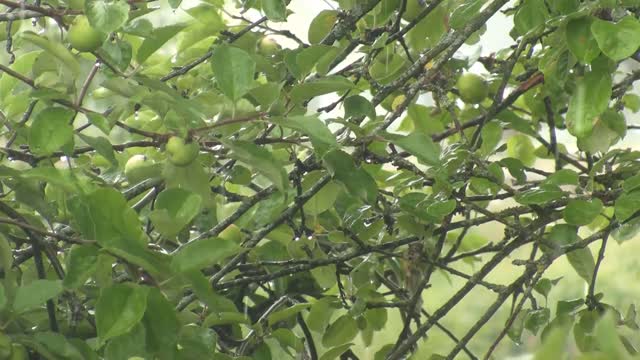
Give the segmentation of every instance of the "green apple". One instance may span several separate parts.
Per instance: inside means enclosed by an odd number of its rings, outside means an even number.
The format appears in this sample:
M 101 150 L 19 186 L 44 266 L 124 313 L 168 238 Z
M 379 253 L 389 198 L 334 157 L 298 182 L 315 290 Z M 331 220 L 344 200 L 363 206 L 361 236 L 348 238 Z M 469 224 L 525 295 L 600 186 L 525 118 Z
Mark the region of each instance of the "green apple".
M 241 230 L 238 226 L 234 224 L 231 224 L 221 232 L 218 236 L 220 238 L 238 243 L 242 242 L 243 235 Z
M 274 40 L 268 37 L 263 37 L 259 43 L 258 44 L 258 52 L 263 55 L 269 57 L 270 57 L 276 54 L 281 48 L 279 44 Z
M 488 93 L 488 87 L 486 82 L 483 77 L 476 74 L 470 73 L 465 73 L 459 77 L 456 85 L 458 90 L 460 94 L 460 98 L 466 103 L 473 104 L 479 103 L 487 97 Z
M 105 99 L 111 97 L 115 95 L 112 91 L 106 88 L 103 87 L 99 87 L 94 90 L 93 90 L 91 94 L 94 99 Z
M 124 172 L 125 175 L 130 184 L 134 184 L 150 178 L 160 177 L 161 173 L 161 167 L 156 163 L 145 156 L 140 154 L 136 154 L 129 159 L 125 165 Z
M 194 142 L 187 142 L 182 138 L 176 136 L 172 136 L 168 141 L 166 145 L 166 149 L 168 156 L 170 162 L 175 165 L 180 166 L 186 166 L 193 162 L 198 155 L 199 151 L 199 147 L 198 143 Z
M 156 132 L 161 128 L 163 124 L 163 120 L 153 111 L 149 110 L 141 110 L 123 120 L 125 124 L 138 129 L 143 130 L 149 131 Z
M 523 134 L 517 134 L 507 139 L 507 155 L 510 157 L 516 158 L 522 161 L 525 166 L 531 166 L 536 162 L 535 148 L 531 140 L 527 135 Z
M 106 39 L 106 35 L 91 27 L 86 16 L 77 16 L 72 23 L 68 31 L 67 38 L 73 48 L 81 52 L 89 52 L 94 51 L 99 48 Z

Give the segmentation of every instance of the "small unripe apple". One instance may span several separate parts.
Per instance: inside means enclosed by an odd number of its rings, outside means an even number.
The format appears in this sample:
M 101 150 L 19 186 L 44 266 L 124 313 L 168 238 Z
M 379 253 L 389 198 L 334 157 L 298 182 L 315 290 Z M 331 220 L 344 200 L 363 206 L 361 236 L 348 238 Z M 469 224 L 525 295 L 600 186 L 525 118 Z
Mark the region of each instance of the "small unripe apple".
M 188 165 L 194 161 L 198 155 L 199 151 L 199 147 L 198 143 L 194 142 L 187 142 L 182 138 L 176 136 L 172 136 L 168 141 L 166 145 L 166 149 L 168 156 L 170 162 L 175 165 L 180 166 L 184 166 Z
M 236 225 L 235 224 L 231 224 L 221 232 L 218 236 L 220 238 L 238 243 L 242 242 L 242 237 L 243 237 L 241 229 Z
M 99 48 L 106 39 L 106 35 L 91 27 L 86 16 L 77 16 L 72 23 L 68 31 L 67 38 L 73 48 L 82 52 L 89 52 L 94 51 Z
M 99 87 L 94 90 L 93 90 L 91 94 L 94 99 L 105 99 L 115 95 L 114 94 L 111 90 L 103 87 Z
M 130 184 L 137 183 L 147 179 L 157 177 L 161 175 L 161 169 L 158 164 L 153 161 L 149 159 L 145 156 L 140 154 L 136 154 L 129 159 L 125 165 L 124 172 L 125 175 Z
M 461 75 L 457 82 L 457 88 L 460 94 L 460 98 L 466 103 L 473 104 L 479 103 L 487 97 L 488 93 L 488 87 L 486 81 L 480 76 L 476 74 L 470 73 L 466 73 Z
M 274 40 L 268 37 L 263 37 L 259 43 L 258 44 L 258 52 L 263 55 L 269 57 L 275 55 L 280 49 L 281 48 L 279 44 Z

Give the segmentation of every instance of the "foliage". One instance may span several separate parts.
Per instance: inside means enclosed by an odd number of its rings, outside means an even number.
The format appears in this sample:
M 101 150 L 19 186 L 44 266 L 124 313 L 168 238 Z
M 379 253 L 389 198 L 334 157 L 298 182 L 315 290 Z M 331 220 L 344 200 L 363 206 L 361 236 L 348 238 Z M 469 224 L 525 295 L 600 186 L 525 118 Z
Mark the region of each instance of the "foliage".
M 289 31 L 290 3 L 284 0 L 204 1 L 45 0 L 25 1 L 0 0 L 0 41 L 6 51 L 0 55 L 0 118 L 3 124 L 0 171 L 0 325 L 0 359 L 288 359 L 357 359 L 359 344 L 376 349 L 375 359 L 401 359 L 417 352 L 420 341 L 438 328 L 451 339 L 447 352 L 431 359 L 490 356 L 504 339 L 519 345 L 527 332 L 542 339 L 534 358 L 633 359 L 640 344 L 635 307 L 620 310 L 605 302 L 596 282 L 608 243 L 632 240 L 640 228 L 640 152 L 614 147 L 633 128 L 628 114 L 640 110 L 640 98 L 631 90 L 640 73 L 626 65 L 640 61 L 640 3 L 636 0 L 429 0 L 337 0 L 310 21 L 306 40 Z M 511 42 L 494 54 L 463 56 L 461 46 L 477 44 L 498 11 L 512 19 Z M 492 292 L 490 303 L 462 334 L 454 334 L 441 322 L 479 287 Z M 562 279 L 545 277 L 546 269 L 565 258 L 587 288 L 583 297 L 546 304 L 550 292 Z M 467 345 L 502 306 L 511 303 L 507 320 L 480 354 L 473 354 Z M 458 279 L 441 304 L 425 306 L 436 274 Z M 372 341 L 398 315 L 402 328 L 383 344 Z M 505 283 L 493 282 L 489 277 L 510 263 L 514 278 Z M 487 239 L 476 230 L 488 224 L 505 231 Z

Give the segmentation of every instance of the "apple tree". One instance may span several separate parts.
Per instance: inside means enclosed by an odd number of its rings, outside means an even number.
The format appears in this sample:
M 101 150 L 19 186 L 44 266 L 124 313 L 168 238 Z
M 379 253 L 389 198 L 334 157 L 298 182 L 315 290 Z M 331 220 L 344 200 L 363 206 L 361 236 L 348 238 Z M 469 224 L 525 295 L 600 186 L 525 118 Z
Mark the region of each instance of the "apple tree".
M 502 358 L 518 345 L 537 359 L 638 359 L 639 336 L 635 307 L 617 307 L 605 293 L 599 270 L 610 247 L 629 246 L 640 227 L 640 151 L 619 145 L 637 129 L 632 120 L 640 101 L 632 86 L 640 77 L 640 1 L 636 0 L 235 0 L 0 0 L 0 268 L 0 359 L 406 359 Z M 504 42 L 495 53 L 481 50 L 497 17 Z M 579 297 L 549 300 L 551 291 L 560 287 L 581 288 Z M 574 283 L 546 275 L 548 268 L 563 262 Z M 314 14 L 301 33 L 296 11 Z M 476 312 L 464 308 L 470 303 L 483 304 Z M 524 349 L 526 338 L 538 344 Z

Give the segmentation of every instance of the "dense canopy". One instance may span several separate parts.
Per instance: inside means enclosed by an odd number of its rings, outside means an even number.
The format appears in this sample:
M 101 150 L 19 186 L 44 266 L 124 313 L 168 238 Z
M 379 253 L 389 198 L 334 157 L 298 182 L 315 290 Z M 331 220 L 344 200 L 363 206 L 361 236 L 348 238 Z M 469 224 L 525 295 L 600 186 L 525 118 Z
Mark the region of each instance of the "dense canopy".
M 0 0 L 0 268 L 0 359 L 406 359 L 488 359 L 528 353 L 536 359 L 637 359 L 640 339 L 633 300 L 607 294 L 599 269 L 609 260 L 624 273 L 621 259 L 604 257 L 612 247 L 632 246 L 640 225 L 640 152 L 620 142 L 632 138 L 640 99 L 632 87 L 640 77 L 640 0 L 232 0 Z M 548 268 L 561 265 L 562 276 L 547 276 Z

